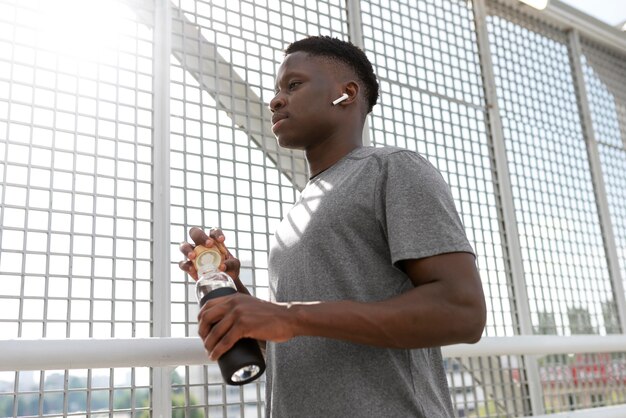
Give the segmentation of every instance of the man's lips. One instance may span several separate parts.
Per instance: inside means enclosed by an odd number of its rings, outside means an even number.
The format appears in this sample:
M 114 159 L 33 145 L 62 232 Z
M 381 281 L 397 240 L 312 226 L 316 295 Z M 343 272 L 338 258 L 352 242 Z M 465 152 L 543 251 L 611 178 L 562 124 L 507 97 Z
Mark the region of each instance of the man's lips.
M 288 115 L 275 113 L 272 117 L 272 131 L 274 131 L 280 126 L 281 122 L 282 121 L 288 117 L 286 116 Z

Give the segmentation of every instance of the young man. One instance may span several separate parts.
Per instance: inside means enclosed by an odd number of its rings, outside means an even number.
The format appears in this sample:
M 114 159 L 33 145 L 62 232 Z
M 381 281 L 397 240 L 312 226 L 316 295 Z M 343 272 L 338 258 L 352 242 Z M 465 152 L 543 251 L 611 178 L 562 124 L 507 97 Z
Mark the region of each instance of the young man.
M 249 295 L 238 279 L 240 293 L 208 302 L 199 314 L 199 333 L 212 359 L 216 359 L 244 336 L 267 342 L 267 417 L 453 417 L 453 413 L 439 346 L 479 341 L 485 324 L 485 304 L 475 260 L 448 188 L 440 174 L 423 158 L 413 152 L 396 148 L 373 148 L 361 146 L 364 121 L 378 98 L 378 83 L 366 55 L 352 44 L 328 37 L 312 37 L 290 44 L 276 77 L 276 94 L 271 103 L 273 130 L 281 147 L 305 150 L 311 177 L 297 202 L 276 231 L 269 261 L 271 301 L 263 301 Z M 220 230 L 211 230 L 210 237 L 196 227 L 189 232 L 194 243 L 223 246 L 224 238 Z M 240 263 L 228 253 L 223 268 L 237 280 Z M 193 259 L 192 244 L 182 243 L 181 252 Z M 181 268 L 195 276 L 191 261 L 181 262 Z

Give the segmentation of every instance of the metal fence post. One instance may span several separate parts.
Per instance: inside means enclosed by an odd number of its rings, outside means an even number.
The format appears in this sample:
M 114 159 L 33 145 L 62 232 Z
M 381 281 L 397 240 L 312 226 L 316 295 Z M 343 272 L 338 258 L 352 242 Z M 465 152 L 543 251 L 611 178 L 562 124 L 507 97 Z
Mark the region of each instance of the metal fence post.
M 350 41 L 355 45 L 365 51 L 362 29 L 360 1 L 358 0 L 347 0 L 346 2 L 349 34 Z M 366 118 L 363 129 L 363 133 L 362 137 L 363 141 L 363 145 L 367 146 L 371 145 L 370 131 L 369 126 L 369 118 Z
M 169 105 L 171 37 L 171 12 L 169 0 L 160 0 L 155 3 L 154 26 L 153 86 L 153 237 L 152 271 L 153 287 L 152 310 L 153 325 L 152 336 L 157 337 L 169 337 L 171 330 L 170 305 L 170 206 L 169 191 L 170 161 L 169 124 L 170 110 Z M 162 418 L 171 417 L 171 368 L 167 367 L 152 368 L 152 416 Z
M 505 147 L 492 62 L 488 35 L 486 6 L 484 0 L 473 0 L 473 7 L 478 47 L 485 93 L 485 102 L 488 118 L 489 141 L 491 146 L 495 171 L 494 176 L 497 180 L 495 187 L 499 196 L 498 203 L 503 232 L 503 241 L 507 251 L 508 259 L 507 268 L 512 284 L 515 295 L 514 305 L 516 309 L 515 313 L 520 334 L 525 335 L 532 335 L 533 333 L 528 296 L 524 274 L 512 189 Z M 528 385 L 527 387 L 532 415 L 545 413 L 540 378 L 536 356 L 530 355 L 524 355 L 524 362 Z

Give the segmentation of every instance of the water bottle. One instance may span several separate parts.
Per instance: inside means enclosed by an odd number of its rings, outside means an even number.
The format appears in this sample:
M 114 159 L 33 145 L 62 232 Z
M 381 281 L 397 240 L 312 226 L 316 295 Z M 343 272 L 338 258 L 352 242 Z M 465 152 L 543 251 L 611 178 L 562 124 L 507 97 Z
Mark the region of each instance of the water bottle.
M 228 385 L 242 385 L 250 382 L 261 376 L 265 369 L 265 362 L 257 341 L 250 338 L 243 338 L 235 343 L 233 347 L 221 356 L 217 361 L 224 380 Z M 215 298 L 232 294 L 237 292 L 235 284 L 230 276 L 218 270 L 221 260 L 221 253 L 215 248 L 208 248 L 200 245 L 195 247 L 196 257 L 194 263 L 199 276 L 196 285 L 196 294 L 198 302 L 201 308 L 209 300 Z

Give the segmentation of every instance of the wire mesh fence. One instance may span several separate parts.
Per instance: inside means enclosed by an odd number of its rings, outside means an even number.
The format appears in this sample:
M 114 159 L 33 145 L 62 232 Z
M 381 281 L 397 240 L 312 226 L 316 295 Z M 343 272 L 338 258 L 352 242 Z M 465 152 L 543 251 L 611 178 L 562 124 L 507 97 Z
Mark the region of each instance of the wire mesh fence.
M 242 262 L 241 280 L 258 298 L 269 298 L 267 263 L 270 236 L 308 179 L 303 155 L 279 149 L 269 127 L 267 104 L 273 95 L 274 75 L 288 43 L 312 33 L 349 39 L 351 17 L 344 0 L 267 2 L 178 0 L 171 2 L 171 53 L 167 62 L 155 61 L 155 1 L 139 0 L 49 2 L 0 0 L 0 324 L 3 338 L 68 338 L 68 355 L 72 354 L 71 338 L 151 337 L 159 307 L 153 307 L 154 259 L 169 258 L 170 332 L 173 337 L 195 336 L 198 310 L 188 277 L 178 269 L 179 247 L 191 226 L 222 226 L 229 246 Z M 582 56 L 573 58 L 569 35 L 561 28 L 504 4 L 488 1 L 486 26 L 510 179 L 532 332 L 557 335 L 623 333 L 613 281 L 626 279 L 626 68 L 626 50 L 615 50 L 581 36 Z M 476 254 L 489 310 L 485 336 L 504 337 L 520 334 L 518 294 L 511 276 L 501 195 L 492 146 L 493 130 L 484 92 L 486 83 L 472 2 L 451 0 L 419 1 L 375 0 L 359 3 L 363 38 L 359 39 L 381 82 L 381 98 L 367 122 L 372 146 L 399 146 L 417 151 L 431 161 L 446 178 Z M 519 416 L 533 413 L 528 386 L 538 385 L 546 413 L 624 403 L 623 353 L 576 355 L 562 354 L 527 363 L 523 355 L 446 359 L 451 398 L 458 416 Z M 0 373 L 0 416 L 151 416 L 154 392 L 151 368 L 128 368 L 16 372 Z M 179 367 L 171 371 L 172 416 L 264 416 L 264 379 L 240 389 L 223 385 L 215 364 Z M 169 66 L 169 225 L 170 242 L 164 254 L 154 254 L 155 140 L 154 136 L 155 78 L 163 65 Z M 609 270 L 603 226 L 586 144 L 572 59 L 580 59 L 619 265 L 620 278 Z M 540 381 L 533 383 L 527 368 L 535 367 Z

